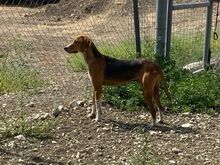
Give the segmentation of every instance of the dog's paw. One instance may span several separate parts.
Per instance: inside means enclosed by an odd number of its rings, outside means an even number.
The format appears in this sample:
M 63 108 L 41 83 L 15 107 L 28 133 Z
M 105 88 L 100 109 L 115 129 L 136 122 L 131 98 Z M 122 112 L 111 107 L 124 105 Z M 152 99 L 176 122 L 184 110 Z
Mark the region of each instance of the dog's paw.
M 151 125 L 150 123 L 148 127 L 151 129 L 156 127 L 156 122 L 152 122 Z
M 100 118 L 95 117 L 97 118 L 93 119 L 93 121 L 97 123 L 100 122 Z
M 91 113 L 86 116 L 89 118 L 94 119 L 96 116 L 94 113 Z
M 158 123 L 161 124 L 165 124 L 163 120 L 158 120 Z

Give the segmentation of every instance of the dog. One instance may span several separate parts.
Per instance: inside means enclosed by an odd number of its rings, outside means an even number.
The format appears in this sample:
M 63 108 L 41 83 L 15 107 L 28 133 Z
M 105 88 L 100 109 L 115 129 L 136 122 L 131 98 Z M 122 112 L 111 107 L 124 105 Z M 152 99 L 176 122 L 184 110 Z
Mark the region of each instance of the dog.
M 102 92 L 102 85 L 120 85 L 125 84 L 131 81 L 136 81 L 140 83 L 142 88 L 144 99 L 147 105 L 152 117 L 152 122 L 151 126 L 156 126 L 156 111 L 154 105 L 153 98 L 155 102 L 159 109 L 159 123 L 163 123 L 163 115 L 164 109 L 161 104 L 160 99 L 159 90 L 159 86 L 161 81 L 163 82 L 164 88 L 165 93 L 171 102 L 171 97 L 168 90 L 168 85 L 165 79 L 165 77 L 158 64 L 146 59 L 126 60 L 122 60 L 107 56 L 102 54 L 97 48 L 91 39 L 87 36 L 82 35 L 77 37 L 72 43 L 64 48 L 65 51 L 69 53 L 76 53 L 80 52 L 83 56 L 86 63 L 88 67 L 89 76 L 93 86 L 93 97 L 92 112 L 87 116 L 95 119 L 96 122 L 100 121 L 101 109 L 101 102 L 100 100 Z

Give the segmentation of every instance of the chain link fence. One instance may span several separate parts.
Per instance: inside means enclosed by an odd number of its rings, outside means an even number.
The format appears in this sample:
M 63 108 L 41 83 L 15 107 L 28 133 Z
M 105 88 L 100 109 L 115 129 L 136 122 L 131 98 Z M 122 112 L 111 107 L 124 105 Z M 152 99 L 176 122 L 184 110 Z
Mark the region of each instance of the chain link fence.
M 178 61 L 179 65 L 183 66 L 188 64 L 191 63 L 201 61 L 201 66 L 202 64 L 203 55 L 205 40 L 205 35 L 207 7 L 202 7 L 204 8 L 199 8 L 179 10 L 174 11 L 173 17 L 172 32 L 172 38 L 171 55 L 172 53 L 174 55 L 174 59 L 179 59 Z M 219 58 L 219 52 L 220 48 L 218 42 L 219 44 L 219 41 L 214 39 L 213 35 L 216 18 L 217 10 L 217 3 L 214 3 L 213 18 L 213 23 L 212 28 L 213 26 L 211 41 L 211 61 L 215 60 Z M 206 2 L 206 0 L 199 0 L 201 1 L 196 1 L 199 2 Z M 218 34 L 220 29 L 218 25 L 217 30 Z M 173 4 L 177 4 L 181 2 L 179 2 L 177 1 Z M 182 1 L 181 3 L 188 2 L 190 1 Z
M 132 1 L 122 0 L 109 0 L 105 1 L 91 0 L 81 0 L 77 1 L 73 0 L 37 0 L 39 1 L 23 0 L 14 1 L 6 0 L 1 0 L 0 3 L 0 59 L 1 65 L 6 63 L 15 66 L 20 66 L 30 68 L 36 70 L 41 77 L 47 79 L 51 79 L 55 84 L 59 84 L 69 80 L 73 73 L 70 69 L 67 61 L 68 55 L 63 51 L 63 47 L 70 43 L 74 37 L 80 34 L 87 34 L 91 37 L 101 50 L 108 52 L 103 48 L 103 44 L 114 51 L 109 52 L 116 56 L 118 51 L 126 52 L 135 58 L 135 38 Z M 206 8 L 199 8 L 195 9 L 179 10 L 174 12 L 173 19 L 172 43 L 171 50 L 174 59 L 178 59 L 179 65 L 183 66 L 189 63 L 197 61 L 202 59 L 204 40 L 206 13 Z M 142 48 L 143 55 L 152 56 L 154 52 L 155 36 L 156 8 L 156 1 L 152 0 L 139 0 L 140 23 L 141 37 L 143 43 Z M 212 40 L 212 58 L 218 58 L 220 50 L 219 41 Z M 175 0 L 175 4 L 180 3 L 193 2 L 189 0 Z M 214 8 L 213 21 L 216 11 L 216 3 Z M 198 3 L 206 0 L 201 0 Z M 217 30 L 219 31 L 219 25 Z

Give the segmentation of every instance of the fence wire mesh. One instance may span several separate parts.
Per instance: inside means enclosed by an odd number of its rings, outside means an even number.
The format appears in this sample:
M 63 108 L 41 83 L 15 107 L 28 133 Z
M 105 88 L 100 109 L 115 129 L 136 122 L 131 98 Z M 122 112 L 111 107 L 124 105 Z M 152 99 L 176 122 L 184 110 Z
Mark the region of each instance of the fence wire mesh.
M 53 79 L 53 82 L 58 84 L 68 79 L 71 74 L 69 69 L 68 58 L 62 48 L 71 42 L 76 35 L 83 34 L 88 34 L 104 53 L 105 52 L 117 56 L 117 52 L 125 52 L 125 59 L 127 54 L 131 54 L 135 59 L 135 40 L 132 1 L 122 0 L 107 1 L 89 0 L 72 1 L 66 0 L 40 0 L 36 1 L 28 0 L 19 0 L 15 1 L 5 0 L 0 0 L 0 13 L 1 11 L 0 20 L 0 55 L 1 65 L 6 63 L 15 66 L 21 66 L 35 69 L 43 77 Z M 191 9 L 174 11 L 173 18 L 172 44 L 171 49 L 172 57 L 180 59 L 178 63 L 182 66 L 202 59 L 206 16 L 206 8 Z M 143 54 L 152 55 L 154 51 L 155 38 L 156 6 L 156 1 L 150 0 L 139 0 L 140 25 Z M 219 52 L 220 48 L 216 41 L 212 40 L 212 58 L 219 57 Z M 174 4 L 180 3 L 193 2 L 188 0 L 175 0 Z M 213 21 L 216 11 L 216 5 L 215 3 L 213 13 Z M 195 2 L 205 2 L 205 0 L 199 0 Z M 219 33 L 219 25 L 217 30 Z
M 186 65 L 190 63 L 201 61 L 201 65 L 202 63 L 205 37 L 206 23 L 206 17 L 207 9 L 205 6 L 204 8 L 200 8 L 188 9 L 178 10 L 174 11 L 173 15 L 172 34 L 172 39 L 171 54 L 173 55 L 174 59 L 178 58 L 180 60 L 176 61 L 182 66 Z M 212 60 L 216 60 L 219 56 L 219 44 L 217 44 L 218 40 L 214 40 L 212 35 L 211 42 L 211 52 L 212 52 L 211 56 Z M 214 29 L 215 20 L 217 11 L 217 4 L 214 3 L 213 18 L 213 29 Z M 199 2 L 206 2 L 206 0 L 199 0 L 201 1 L 196 1 Z M 177 1 L 173 4 L 178 4 L 181 2 Z M 188 2 L 190 1 L 180 1 L 182 2 L 180 3 Z M 218 34 L 220 29 L 218 26 Z M 213 31 L 211 32 L 213 35 Z
M 73 40 L 76 35 L 83 34 L 90 35 L 101 51 L 107 54 L 116 56 L 123 53 L 126 54 L 122 57 L 126 59 L 128 54 L 135 59 L 135 38 L 132 1 L 122 0 L 109 0 L 105 1 L 91 0 L 81 0 L 77 1 L 71 0 L 40 0 L 36 1 L 28 0 L 0 0 L 0 6 L 0 51 L 1 73 L 6 72 L 5 68 L 13 68 L 8 73 L 7 77 L 8 81 L 16 81 L 8 77 L 16 77 L 11 73 L 16 72 L 26 77 L 25 70 L 32 70 L 26 74 L 36 74 L 53 85 L 57 85 L 69 83 L 69 88 L 72 89 L 70 80 L 88 84 L 81 80 L 81 75 L 71 71 L 71 57 L 64 52 L 63 48 Z M 171 55 L 175 59 L 179 59 L 179 65 L 183 66 L 189 63 L 197 61 L 202 59 L 206 16 L 206 8 L 191 9 L 174 11 L 173 19 Z M 142 42 L 142 54 L 150 58 L 154 55 L 156 12 L 156 1 L 152 0 L 139 0 L 140 26 L 140 30 Z M 220 47 L 217 41 L 212 40 L 212 58 L 219 57 Z M 6 88 L 2 81 L 0 92 L 13 91 L 13 84 Z M 31 83 L 26 80 L 24 83 L 27 88 L 33 88 L 33 82 Z M 175 0 L 174 4 L 180 3 L 193 2 L 188 0 Z M 216 12 L 216 5 L 215 3 L 213 13 L 213 20 Z M 198 2 L 204 2 L 205 0 L 195 1 Z M 15 88 L 19 90 L 23 87 Z M 80 86 L 78 91 L 81 91 Z
M 56 139 L 50 145 L 48 140 L 40 142 L 35 145 L 32 139 L 20 142 L 25 146 L 18 145 L 10 140 L 10 145 L 1 141 L 2 146 L 9 149 L 0 148 L 0 164 L 25 164 L 26 159 L 30 158 L 30 162 L 36 160 L 36 163 L 43 161 L 49 164 L 68 164 L 69 159 L 85 156 L 86 161 L 95 156 L 89 153 L 94 151 L 84 147 L 85 141 L 96 140 L 97 134 L 100 129 L 98 125 L 97 131 L 91 131 L 90 127 L 92 123 L 88 123 L 84 116 L 88 112 L 80 111 L 82 108 L 90 111 L 90 101 L 85 102 L 86 97 L 90 99 L 91 91 L 91 84 L 87 74 L 83 74 L 72 70 L 72 61 L 73 57 L 65 52 L 63 48 L 67 45 L 72 42 L 75 37 L 81 34 L 89 35 L 97 46 L 102 52 L 111 56 L 123 58 L 135 58 L 135 29 L 134 25 L 132 0 L 21 0 L 0 0 L 0 138 L 3 136 L 2 129 L 6 135 L 16 136 L 23 133 L 28 136 L 33 137 L 44 137 L 49 132 L 57 131 Z M 172 34 L 171 57 L 177 60 L 178 65 L 183 66 L 190 63 L 202 60 L 205 32 L 206 10 L 205 8 L 174 11 L 173 17 Z M 156 23 L 156 0 L 139 0 L 140 28 L 142 48 L 142 56 L 145 58 L 153 58 L 155 45 Z M 129 158 L 128 152 L 132 147 L 124 148 L 124 144 L 128 143 L 127 139 L 140 139 L 132 136 L 128 138 L 128 132 L 121 134 L 119 138 L 126 137 L 124 141 L 120 141 L 119 150 L 116 157 L 124 154 L 125 159 Z M 211 43 L 212 59 L 220 58 L 220 41 L 212 39 Z M 58 109 L 67 114 L 55 122 L 63 122 L 56 128 L 47 120 L 54 119 L 54 111 Z M 83 132 L 79 124 L 83 124 L 89 133 L 94 132 L 94 138 L 87 134 L 85 138 L 79 133 Z M 174 0 L 174 4 L 192 2 L 203 2 L 206 0 Z M 101 148 L 104 142 L 96 143 L 97 151 L 106 151 Z M 72 110 L 72 117 L 69 111 L 72 103 L 78 104 Z M 80 60 L 75 58 L 78 67 L 84 67 Z M 112 133 L 106 124 L 103 131 Z M 214 5 L 213 24 L 216 12 L 216 2 Z M 110 149 L 109 154 L 113 153 L 115 146 Z M 218 26 L 217 31 L 220 36 L 220 26 Z M 104 156 L 106 155 L 100 152 L 99 158 Z M 81 145 L 85 148 L 81 154 Z M 90 154 L 84 156 L 84 151 Z M 40 156 L 34 156 L 37 151 Z M 13 154 L 18 150 L 20 154 Z M 111 137 L 105 138 L 112 141 Z M 69 143 L 73 138 L 74 142 Z M 26 142 L 31 144 L 26 146 Z M 107 164 L 112 164 L 106 160 Z M 82 162 L 76 162 L 77 165 Z M 90 162 L 88 164 L 95 164 Z

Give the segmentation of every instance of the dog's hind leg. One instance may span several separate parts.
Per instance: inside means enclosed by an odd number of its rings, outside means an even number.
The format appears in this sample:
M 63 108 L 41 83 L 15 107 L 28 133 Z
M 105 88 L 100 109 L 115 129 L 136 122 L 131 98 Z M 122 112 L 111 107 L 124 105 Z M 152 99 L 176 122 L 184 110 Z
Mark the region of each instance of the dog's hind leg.
M 144 94 L 144 98 L 150 112 L 152 117 L 152 124 L 149 126 L 154 127 L 156 124 L 156 113 L 153 103 L 153 99 L 151 94 L 147 93 L 148 94 Z
M 151 73 L 146 73 L 143 75 L 142 82 L 142 86 L 145 103 L 147 104 L 149 110 L 152 117 L 152 122 L 151 127 L 154 127 L 156 124 L 156 111 L 154 107 L 154 103 L 153 100 L 154 96 L 154 92 L 155 84 L 156 84 L 155 77 L 151 76 L 153 74 Z
M 163 116 L 164 109 L 161 104 L 160 100 L 159 89 L 159 82 L 155 85 L 154 94 L 154 99 L 156 104 L 157 104 L 159 111 L 159 121 L 157 122 L 161 123 L 164 123 Z

